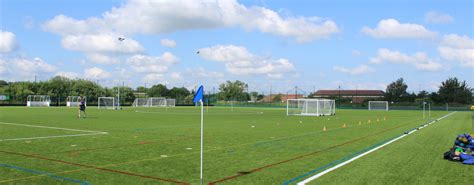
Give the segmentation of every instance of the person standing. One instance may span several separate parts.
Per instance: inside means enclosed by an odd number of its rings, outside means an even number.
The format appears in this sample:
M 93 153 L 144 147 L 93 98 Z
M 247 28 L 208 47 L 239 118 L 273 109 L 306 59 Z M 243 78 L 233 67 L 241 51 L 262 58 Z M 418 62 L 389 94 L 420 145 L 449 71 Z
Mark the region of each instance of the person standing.
M 80 96 L 79 99 L 79 107 L 78 118 L 81 118 L 81 112 L 83 112 L 83 118 L 86 118 L 86 109 L 85 98 L 82 96 Z

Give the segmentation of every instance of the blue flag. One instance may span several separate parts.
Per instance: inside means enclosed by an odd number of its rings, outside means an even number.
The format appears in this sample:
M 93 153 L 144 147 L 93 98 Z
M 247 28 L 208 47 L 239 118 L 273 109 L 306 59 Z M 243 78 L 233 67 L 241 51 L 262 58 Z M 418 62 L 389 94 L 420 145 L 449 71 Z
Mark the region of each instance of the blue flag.
M 202 85 L 201 85 L 196 92 L 194 97 L 193 102 L 195 103 L 203 101 L 204 90 Z

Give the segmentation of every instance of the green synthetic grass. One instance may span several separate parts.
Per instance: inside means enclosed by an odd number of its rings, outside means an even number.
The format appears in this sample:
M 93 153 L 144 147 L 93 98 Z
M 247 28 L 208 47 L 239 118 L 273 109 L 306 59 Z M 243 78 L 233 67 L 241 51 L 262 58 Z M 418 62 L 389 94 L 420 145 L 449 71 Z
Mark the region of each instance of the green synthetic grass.
M 199 184 L 199 158 L 200 110 L 196 107 L 179 107 L 166 109 L 152 108 L 127 108 L 122 111 L 87 109 L 88 116 L 85 120 L 76 118 L 77 108 L 38 108 L 13 107 L 0 109 L 0 122 L 107 132 L 109 134 L 59 138 L 0 141 L 0 183 L 21 184 L 76 184 L 80 182 L 69 181 L 51 176 L 73 179 L 95 184 L 176 184 L 172 181 Z M 421 111 L 391 111 L 337 110 L 337 116 L 314 117 L 286 116 L 285 109 L 273 108 L 235 108 L 209 107 L 205 112 L 204 182 L 220 184 L 279 184 L 321 166 L 392 137 L 430 120 L 423 119 Z M 431 160 L 437 160 L 442 168 L 456 169 L 461 165 L 444 161 L 440 157 L 449 146 L 456 134 L 470 131 L 471 119 L 469 112 L 458 112 L 448 118 L 396 143 L 405 143 L 404 147 L 413 147 L 409 140 L 419 134 L 431 139 L 424 141 L 430 153 L 426 159 L 414 164 L 429 167 L 434 164 Z M 87 132 L 0 124 L 0 139 L 28 138 L 82 134 Z M 366 171 L 365 175 L 357 174 L 354 183 L 364 184 L 364 178 L 372 178 L 368 172 L 374 173 L 379 170 L 389 171 L 389 166 L 383 169 L 371 168 L 381 161 L 366 161 L 361 169 L 353 169 L 349 177 L 341 178 L 334 172 L 321 179 L 326 183 L 351 183 L 354 173 Z M 399 151 L 405 148 L 395 148 L 391 157 L 383 155 L 382 161 L 397 160 L 422 156 L 416 147 L 413 152 Z M 396 178 L 389 175 L 383 175 L 373 183 L 383 183 Z M 448 114 L 444 111 L 432 111 L 432 119 Z M 426 172 L 426 179 L 428 175 L 436 176 L 443 171 L 433 170 Z M 406 178 L 394 182 L 403 183 L 419 182 Z M 415 173 L 420 169 L 411 168 L 406 173 Z M 23 169 L 32 170 L 51 174 L 43 175 Z M 446 182 L 453 182 L 455 178 L 446 177 Z M 454 125 L 449 123 L 451 119 L 456 120 Z M 1 166 L 1 164 L 13 166 L 18 168 Z
M 429 127 L 423 129 L 415 134 L 410 135 L 367 156 L 359 159 L 324 176 L 311 182 L 310 184 L 471 184 L 474 180 L 473 172 L 474 166 L 463 165 L 458 162 L 453 162 L 442 159 L 442 154 L 448 150 L 453 144 L 454 137 L 459 134 L 464 133 L 473 133 L 471 112 L 458 112 L 440 122 Z

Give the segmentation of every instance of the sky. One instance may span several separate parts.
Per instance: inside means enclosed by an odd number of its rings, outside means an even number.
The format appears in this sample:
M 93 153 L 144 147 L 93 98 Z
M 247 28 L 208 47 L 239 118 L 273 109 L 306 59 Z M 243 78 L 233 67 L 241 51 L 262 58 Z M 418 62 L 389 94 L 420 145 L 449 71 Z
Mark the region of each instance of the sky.
M 182 86 L 192 89 L 201 84 L 208 90 L 217 89 L 220 84 L 228 80 L 240 80 L 249 84 L 249 91 L 286 93 L 296 87 L 305 93 L 321 89 L 368 89 L 385 90 L 388 83 L 404 77 L 410 92 L 427 91 L 436 91 L 441 82 L 452 76 L 466 81 L 470 87 L 474 87 L 474 1 L 405 0 L 395 1 L 367 0 L 356 1 L 328 0 L 251 0 L 244 1 L 230 0 L 81 0 L 0 0 L 0 78 L 9 81 L 23 81 L 46 80 L 57 75 L 91 80 L 106 86 L 124 84 L 134 87 L 162 83 L 169 87 Z

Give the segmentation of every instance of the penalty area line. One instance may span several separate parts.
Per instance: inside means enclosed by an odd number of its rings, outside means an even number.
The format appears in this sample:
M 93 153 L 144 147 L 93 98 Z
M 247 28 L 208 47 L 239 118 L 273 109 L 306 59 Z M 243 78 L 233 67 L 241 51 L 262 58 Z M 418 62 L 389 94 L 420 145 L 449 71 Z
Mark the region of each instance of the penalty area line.
M 7 125 L 21 126 L 37 128 L 53 129 L 58 130 L 63 130 L 72 131 L 81 132 L 98 133 L 105 133 L 107 132 L 98 131 L 84 130 L 76 129 L 64 128 L 56 127 L 44 126 L 34 125 L 24 124 L 16 123 L 0 122 L 0 124 Z
M 83 136 L 100 135 L 109 134 L 106 132 L 97 132 L 97 133 L 79 134 L 64 135 L 48 136 L 35 137 L 21 138 L 16 138 L 4 139 L 0 139 L 0 142 L 11 141 L 28 140 L 46 139 L 55 138 L 75 137 Z
M 408 131 L 401 135 L 383 144 L 365 152 L 350 159 L 334 166 L 321 172 L 306 179 L 302 181 L 297 183 L 297 185 L 304 185 L 320 177 L 337 169 L 354 161 L 377 150 L 396 141 L 405 137 L 417 131 L 422 128 L 441 120 L 457 112 L 452 112 L 435 120 L 429 122 L 413 129 L 409 131 Z M 289 180 L 292 181 L 294 180 Z

